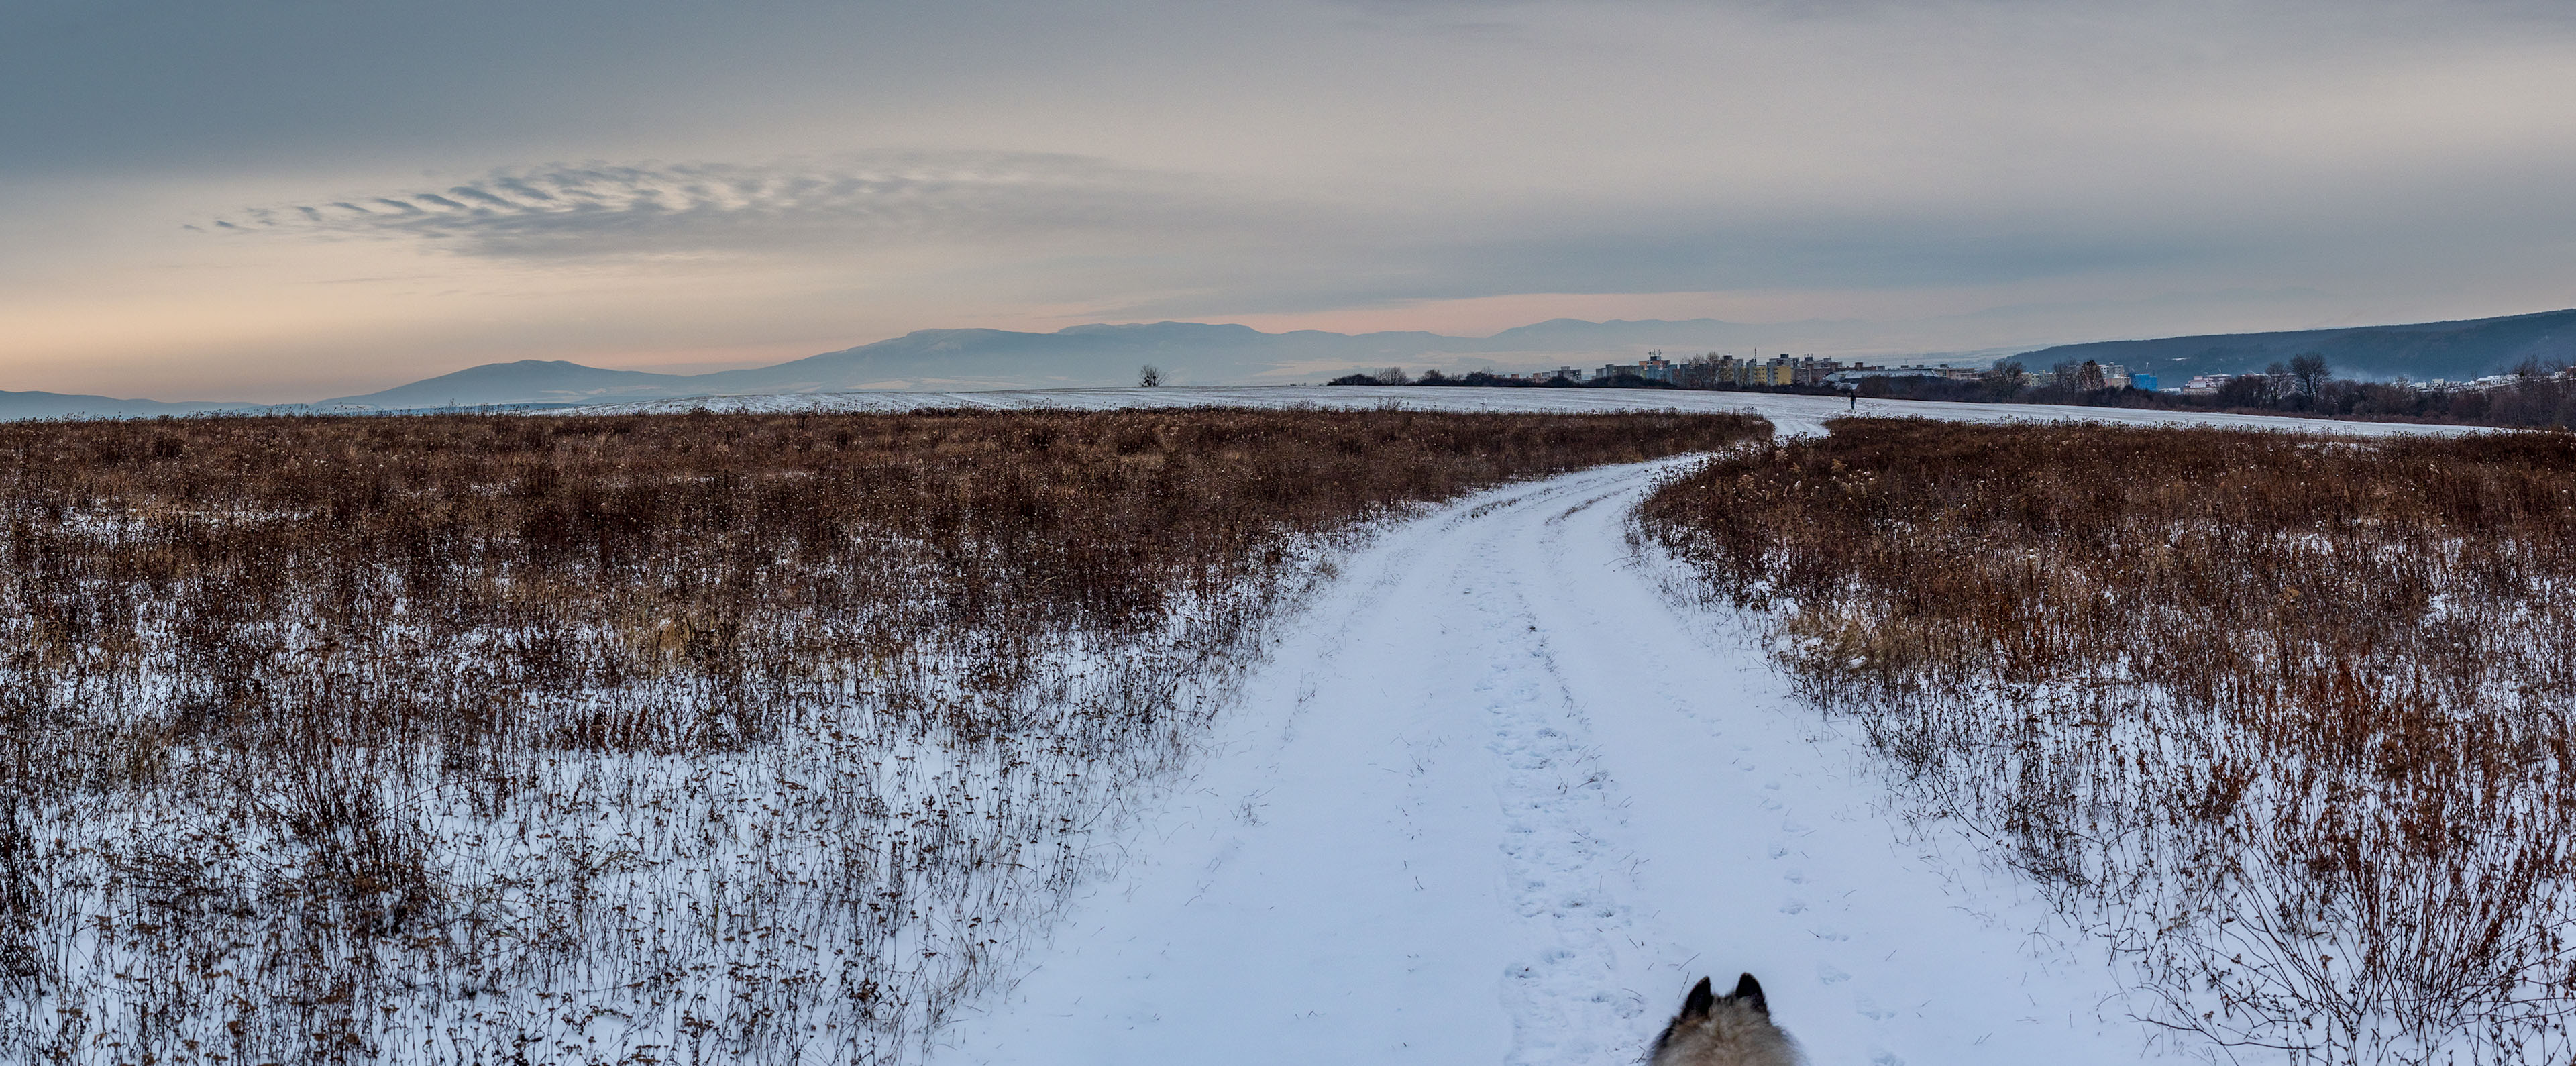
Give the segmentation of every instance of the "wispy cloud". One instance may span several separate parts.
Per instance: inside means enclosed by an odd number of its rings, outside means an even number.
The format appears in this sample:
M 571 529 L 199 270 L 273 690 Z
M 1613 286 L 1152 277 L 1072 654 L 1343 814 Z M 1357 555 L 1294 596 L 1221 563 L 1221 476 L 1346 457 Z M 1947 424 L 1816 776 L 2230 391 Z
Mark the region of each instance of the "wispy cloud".
M 1078 156 L 1018 153 L 927 153 L 846 158 L 829 162 L 551 165 L 501 170 L 464 184 L 306 203 L 243 208 L 212 223 L 228 231 L 267 231 L 318 237 L 437 241 L 464 255 L 541 259 L 786 251 L 914 242 L 980 242 L 1075 232 L 1201 230 L 1244 218 L 1247 206 L 1203 181 L 1124 168 Z

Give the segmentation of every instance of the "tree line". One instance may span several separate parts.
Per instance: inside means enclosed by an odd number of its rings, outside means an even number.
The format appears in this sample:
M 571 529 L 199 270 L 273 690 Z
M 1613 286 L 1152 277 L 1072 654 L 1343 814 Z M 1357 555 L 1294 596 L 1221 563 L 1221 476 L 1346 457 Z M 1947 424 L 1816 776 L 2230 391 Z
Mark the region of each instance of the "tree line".
M 2108 407 L 2275 413 L 2320 417 L 2561 428 L 2576 423 L 2576 377 L 2566 365 L 2526 360 L 2499 386 L 2439 390 L 2403 380 L 2380 382 L 2337 377 L 2322 354 L 2307 353 L 2269 364 L 2262 372 L 2232 376 L 2211 394 L 2194 395 L 2107 384 L 2102 367 L 2091 361 L 2059 364 L 2036 375 L 2017 360 L 2004 360 L 1972 379 L 1882 377 L 1861 380 L 1857 390 L 1862 397 L 1977 402 L 2016 402 Z

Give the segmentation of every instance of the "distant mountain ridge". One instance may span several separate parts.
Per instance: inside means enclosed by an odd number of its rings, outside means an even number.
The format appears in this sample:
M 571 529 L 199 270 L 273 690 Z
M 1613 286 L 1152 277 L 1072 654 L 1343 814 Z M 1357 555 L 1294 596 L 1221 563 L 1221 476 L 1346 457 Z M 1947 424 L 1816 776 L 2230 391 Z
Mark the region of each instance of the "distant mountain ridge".
M 33 391 L 0 391 L 0 421 L 39 418 L 133 418 L 263 409 L 265 405 L 208 401 L 167 402 Z
M 604 400 L 666 398 L 691 376 L 596 368 L 561 360 L 522 360 L 508 363 L 485 364 L 371 394 L 320 401 L 314 409 L 367 408 L 397 409 L 547 402 L 594 402 Z
M 880 389 L 967 390 L 1132 385 L 1141 364 L 1158 365 L 1171 385 L 1318 381 L 1357 369 L 1394 365 L 1534 369 L 1562 361 L 1584 366 L 1607 356 L 1624 360 L 1655 346 L 1680 354 L 1712 350 L 1815 350 L 1809 342 L 1866 324 L 1835 320 L 1753 325 L 1712 319 L 1591 321 L 1559 318 L 1473 339 L 1412 330 L 1348 334 L 1312 330 L 1266 333 L 1243 325 L 1174 322 L 1078 325 L 1049 333 L 980 329 L 935 329 L 762 367 L 690 375 L 598 368 L 557 359 L 484 364 L 373 393 L 293 405 L 133 400 L 36 392 L 0 392 L 0 418 L 143 417 L 228 411 L 351 412 L 457 407 L 582 404 L 724 395 L 759 395 Z M 2465 379 L 2507 370 L 2527 359 L 2576 363 L 2576 309 L 2462 321 L 2084 343 L 2028 350 L 2016 357 L 2035 368 L 2084 359 L 2120 363 L 2175 379 L 2197 373 L 2238 373 L 2315 350 L 2343 376 Z
M 1242 325 L 1173 322 L 1081 325 L 1047 333 L 981 329 L 935 329 L 764 367 L 686 375 L 606 370 L 556 360 L 489 364 L 385 391 L 325 401 L 319 406 L 391 409 L 455 405 L 563 403 L 887 389 L 961 390 L 1132 385 L 1139 366 L 1152 362 L 1171 384 L 1230 384 L 1316 380 L 1364 367 L 1430 362 L 1451 366 L 1537 365 L 1560 358 L 1578 363 L 1663 346 L 1679 352 L 1757 346 L 1770 337 L 1845 323 L 1741 324 L 1712 319 L 1590 321 L 1558 318 L 1474 339 L 1412 330 L 1348 334 L 1312 330 L 1266 333 Z M 2041 348 L 2020 357 L 2034 366 L 2093 358 L 2174 375 L 2244 372 L 2309 351 L 2322 352 L 2340 373 L 2369 377 L 2468 378 L 2509 368 L 2527 358 L 2576 361 L 2576 310 L 2464 321 L 2091 343 Z
M 884 389 L 958 390 L 1133 385 L 1140 365 L 1155 364 L 1170 384 L 1230 384 L 1316 380 L 1359 368 L 1434 361 L 1500 365 L 1496 357 L 1569 358 L 1622 354 L 1640 346 L 1709 347 L 1746 343 L 1781 329 L 1705 319 L 1591 322 L 1563 318 L 1476 339 L 1417 331 L 1383 331 L 1355 335 L 1313 330 L 1266 333 L 1242 325 L 1174 322 L 1077 325 L 1050 333 L 979 329 L 934 329 L 764 367 L 686 375 L 604 370 L 567 362 L 528 360 L 479 366 L 384 391 L 321 401 L 316 407 L 397 409 L 430 406 L 583 402 Z
M 2247 373 L 2310 352 L 2324 356 L 2333 372 L 2339 377 L 2467 380 L 2512 369 L 2527 360 L 2576 364 L 2576 309 L 2472 320 L 2261 333 L 2192 336 L 2065 345 L 2036 350 L 2017 357 L 2034 369 L 2089 359 L 2158 374 L 2170 380 L 2194 374 Z
M 1231 384 L 1320 380 L 1358 368 L 1433 362 L 1453 366 L 1537 365 L 1560 358 L 1579 363 L 1652 345 L 1688 348 L 1761 343 L 1789 326 L 1754 326 L 1711 319 L 1586 321 L 1561 318 L 1475 339 L 1417 331 L 1385 331 L 1354 335 L 1312 330 L 1265 333 L 1243 325 L 1175 322 L 1078 325 L 1047 333 L 983 329 L 933 329 L 764 367 L 686 375 L 605 369 L 559 360 L 527 360 L 479 365 L 376 392 L 302 404 L 176 403 L 40 393 L 0 393 L 0 418 L 128 417 L 220 411 L 318 413 L 498 406 L 582 404 L 634 400 L 882 389 L 959 390 L 1133 385 L 1140 365 L 1155 364 L 1170 384 Z

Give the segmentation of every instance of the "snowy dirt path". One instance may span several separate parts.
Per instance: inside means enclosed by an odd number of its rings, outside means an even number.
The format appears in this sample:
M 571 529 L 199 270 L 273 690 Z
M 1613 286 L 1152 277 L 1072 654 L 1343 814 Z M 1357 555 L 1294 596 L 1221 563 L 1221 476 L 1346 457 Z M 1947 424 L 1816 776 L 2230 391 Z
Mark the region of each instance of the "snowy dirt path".
M 2136 1062 L 2146 1037 L 2122 1010 L 2108 969 L 2055 943 L 2049 914 L 1983 874 L 1957 839 L 1907 837 L 1879 807 L 1884 789 L 1858 771 L 1858 745 L 1791 701 L 1747 631 L 1666 598 L 1660 564 L 1633 560 L 1624 535 L 1633 505 L 1678 460 L 1590 471 L 1489 492 L 1388 532 L 1308 605 L 1220 726 L 1200 767 L 1136 821 L 1117 866 L 1072 903 L 1052 945 L 1032 952 L 1033 970 L 948 1033 L 934 1063 L 1634 1063 L 1692 979 L 1751 970 L 1765 980 L 1776 1015 L 1819 1064 Z

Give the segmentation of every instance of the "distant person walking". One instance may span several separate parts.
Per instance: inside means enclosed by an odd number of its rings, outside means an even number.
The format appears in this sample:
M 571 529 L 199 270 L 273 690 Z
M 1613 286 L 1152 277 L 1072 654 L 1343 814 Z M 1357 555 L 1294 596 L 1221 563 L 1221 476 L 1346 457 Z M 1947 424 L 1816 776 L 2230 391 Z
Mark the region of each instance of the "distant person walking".
M 1849 396 L 1849 409 L 1855 411 L 1857 406 L 1857 394 L 1855 392 Z

